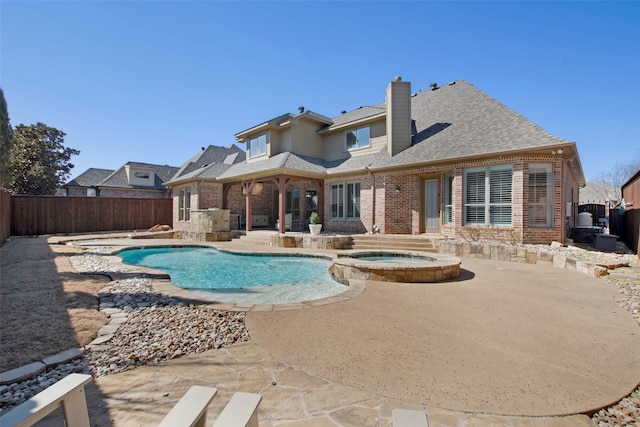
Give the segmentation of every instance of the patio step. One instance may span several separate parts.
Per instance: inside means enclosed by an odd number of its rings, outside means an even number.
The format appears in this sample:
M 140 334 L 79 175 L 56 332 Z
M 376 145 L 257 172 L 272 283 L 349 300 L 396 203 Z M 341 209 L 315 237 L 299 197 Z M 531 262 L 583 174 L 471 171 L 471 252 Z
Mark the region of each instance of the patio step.
M 350 249 L 359 250 L 407 250 L 427 252 L 437 252 L 435 244 L 435 240 L 443 238 L 437 235 L 421 235 L 417 236 L 401 235 L 373 235 L 357 234 L 352 236 L 352 245 Z M 270 246 L 270 236 L 278 233 L 270 230 L 255 230 L 241 235 L 237 240 L 245 244 L 260 246 Z
M 394 235 L 354 235 L 353 240 L 352 249 L 357 250 L 408 250 L 428 252 L 437 252 L 434 240 L 442 238 L 439 236 L 416 236 Z
M 278 233 L 274 231 L 257 230 L 248 232 L 239 236 L 238 240 L 246 244 L 262 246 L 269 246 L 270 242 L 270 236 Z

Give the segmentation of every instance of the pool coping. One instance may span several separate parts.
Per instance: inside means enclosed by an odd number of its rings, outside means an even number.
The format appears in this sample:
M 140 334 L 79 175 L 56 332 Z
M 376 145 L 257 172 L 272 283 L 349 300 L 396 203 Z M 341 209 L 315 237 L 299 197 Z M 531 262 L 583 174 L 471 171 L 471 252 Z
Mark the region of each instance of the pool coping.
M 123 241 L 119 239 L 120 244 L 117 248 L 110 245 L 105 240 L 102 247 L 114 248 L 106 253 L 101 253 L 108 265 L 114 267 L 112 271 L 103 272 L 114 281 L 121 280 L 132 276 L 150 278 L 153 290 L 165 295 L 217 310 L 239 312 L 262 311 L 281 311 L 305 309 L 347 301 L 363 293 L 366 288 L 366 281 L 354 278 L 349 280 L 346 290 L 335 295 L 318 299 L 291 303 L 276 304 L 270 303 L 259 303 L 255 304 L 213 301 L 188 290 L 180 287 L 171 282 L 170 275 L 164 270 L 128 264 L 124 263 L 117 254 L 125 250 L 151 248 L 170 247 L 195 247 L 212 248 L 229 253 L 251 255 L 269 255 L 314 257 L 331 260 L 337 259 L 338 252 L 342 253 L 350 251 L 337 251 L 329 253 L 320 253 L 304 251 L 288 251 L 284 252 L 280 250 L 230 249 L 209 243 L 191 242 L 181 244 L 152 241 L 141 245 L 138 239 L 133 245 L 122 245 Z M 75 245 L 83 248 L 82 242 L 76 241 Z M 97 273 L 92 271 L 81 271 L 85 273 Z M 79 266 L 74 265 L 75 269 L 80 271 Z

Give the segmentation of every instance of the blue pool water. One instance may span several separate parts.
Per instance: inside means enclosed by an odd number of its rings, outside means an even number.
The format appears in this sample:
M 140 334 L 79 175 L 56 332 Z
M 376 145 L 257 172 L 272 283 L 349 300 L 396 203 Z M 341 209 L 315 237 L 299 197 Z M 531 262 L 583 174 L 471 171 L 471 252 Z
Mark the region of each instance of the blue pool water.
M 312 300 L 337 294 L 345 290 L 346 286 L 333 280 L 328 272 L 331 261 L 313 257 L 269 255 L 235 254 L 217 250 L 213 248 L 191 247 L 165 247 L 127 250 L 118 254 L 125 263 L 150 267 L 166 271 L 171 277 L 171 281 L 178 286 L 219 301 L 230 301 L 242 303 L 287 303 Z

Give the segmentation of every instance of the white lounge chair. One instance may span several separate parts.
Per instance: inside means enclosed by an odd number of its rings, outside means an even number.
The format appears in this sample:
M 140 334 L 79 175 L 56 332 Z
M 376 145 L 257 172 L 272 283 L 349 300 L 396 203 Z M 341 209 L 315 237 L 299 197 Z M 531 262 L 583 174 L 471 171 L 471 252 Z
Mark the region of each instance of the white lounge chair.
M 66 427 L 89 427 L 89 419 L 84 388 L 92 379 L 91 375 L 72 373 L 11 410 L 0 418 L 0 427 L 23 427 L 31 426 L 62 405 Z
M 217 390 L 216 388 L 197 386 L 192 386 L 165 417 L 158 427 L 205 427 L 207 416 L 207 409 Z M 226 405 L 216 421 L 213 427 L 258 427 L 257 409 L 261 399 L 261 394 L 236 392 Z

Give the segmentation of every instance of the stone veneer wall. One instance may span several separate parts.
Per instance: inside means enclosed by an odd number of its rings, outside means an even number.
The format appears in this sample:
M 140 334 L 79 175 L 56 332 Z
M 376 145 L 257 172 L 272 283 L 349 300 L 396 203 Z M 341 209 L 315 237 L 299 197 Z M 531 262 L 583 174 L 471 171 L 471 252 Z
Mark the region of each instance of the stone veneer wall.
M 603 265 L 575 259 L 565 254 L 555 253 L 552 251 L 533 247 L 515 246 L 502 243 L 458 242 L 443 240 L 441 241 L 435 241 L 434 245 L 437 249 L 439 253 L 454 255 L 461 258 L 474 258 L 501 261 L 542 265 L 550 266 L 572 270 L 597 277 L 603 276 L 608 274 L 608 269 L 617 267 L 621 265 Z
M 280 247 L 299 248 L 326 249 L 350 249 L 352 245 L 353 240 L 351 236 L 312 236 L 303 234 L 297 235 L 286 235 L 279 234 L 270 236 L 269 241 L 270 246 Z
M 508 262 L 524 263 L 551 266 L 576 271 L 597 277 L 608 275 L 608 270 L 625 265 L 625 263 L 611 264 L 601 264 L 579 260 L 561 253 L 556 253 L 552 251 L 534 247 L 516 246 L 498 242 L 483 243 L 479 242 L 468 242 L 434 239 L 433 243 L 438 253 L 452 255 L 461 258 L 474 258 Z M 268 244 L 277 247 L 327 249 L 352 249 L 353 241 L 351 236 L 330 235 L 313 237 L 309 235 L 272 235 Z

